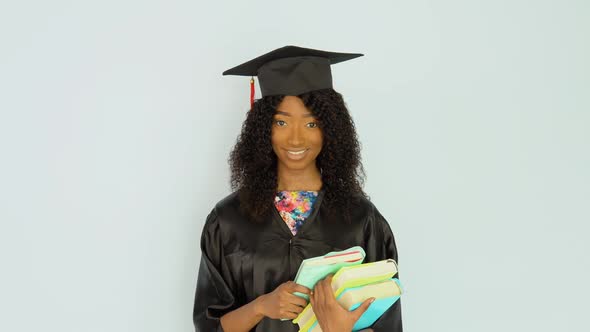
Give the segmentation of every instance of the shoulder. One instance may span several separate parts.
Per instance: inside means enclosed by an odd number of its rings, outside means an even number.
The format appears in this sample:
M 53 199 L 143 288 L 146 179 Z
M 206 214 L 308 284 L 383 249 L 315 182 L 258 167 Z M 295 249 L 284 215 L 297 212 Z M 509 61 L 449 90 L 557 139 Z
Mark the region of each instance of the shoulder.
M 217 226 L 221 223 L 225 223 L 233 221 L 237 219 L 244 219 L 244 217 L 240 211 L 240 205 L 239 196 L 237 192 L 233 192 L 217 202 L 211 211 L 208 217 L 206 222 L 205 227 Z
M 389 224 L 388 222 L 368 196 L 358 195 L 355 203 L 359 205 L 355 208 L 359 211 L 362 211 L 362 213 L 366 222 L 365 227 L 389 228 Z
M 210 246 L 212 244 L 216 246 L 222 243 L 224 247 L 226 243 L 225 242 L 235 240 L 236 235 L 240 233 L 239 229 L 244 227 L 246 219 L 240 211 L 238 194 L 234 192 L 223 198 L 216 204 L 207 217 L 202 232 L 201 239 L 203 248 Z
M 232 213 L 239 210 L 240 204 L 239 196 L 237 191 L 233 192 L 216 203 L 214 209 L 218 215 L 226 213 Z
M 398 257 L 395 239 L 390 223 L 383 216 L 372 201 L 368 197 L 360 200 L 360 204 L 365 207 L 367 215 L 364 225 L 364 238 L 365 248 L 367 256 L 366 261 L 370 262 L 382 260 L 388 258 L 393 258 L 397 263 Z
M 364 219 L 369 220 L 373 219 L 377 210 L 375 206 L 368 196 L 360 194 L 355 194 L 352 201 L 353 207 L 353 211 L 355 211 L 355 215 Z
M 267 230 L 268 222 L 258 224 L 252 221 L 241 209 L 240 199 L 237 192 L 233 192 L 219 201 L 211 211 L 205 223 L 202 234 L 202 248 L 208 248 L 212 245 L 220 249 L 223 253 L 230 254 L 249 246 L 252 245 L 252 240 Z
M 240 198 L 238 192 L 233 192 L 217 202 L 208 216 L 204 226 L 204 231 L 211 230 L 215 230 L 220 234 L 228 238 L 240 237 L 249 229 L 256 225 L 254 224 L 241 208 Z
M 359 194 L 353 196 L 354 198 L 355 204 L 359 204 L 357 205 L 368 210 L 372 211 L 376 208 L 375 207 L 373 203 L 368 196 L 367 196 Z

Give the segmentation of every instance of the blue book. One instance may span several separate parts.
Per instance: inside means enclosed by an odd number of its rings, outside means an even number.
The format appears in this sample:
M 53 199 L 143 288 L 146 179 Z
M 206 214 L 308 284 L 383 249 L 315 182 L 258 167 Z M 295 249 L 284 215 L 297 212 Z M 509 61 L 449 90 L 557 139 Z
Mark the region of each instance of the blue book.
M 358 331 L 369 327 L 375 323 L 400 297 L 402 292 L 400 282 L 396 277 L 382 282 L 356 287 L 345 289 L 336 299 L 342 306 L 350 311 L 357 309 L 366 299 L 374 297 L 375 301 L 371 304 L 367 310 L 360 318 L 353 327 L 353 331 Z M 318 332 L 322 330 L 316 321 L 309 327 L 308 331 L 313 332 Z

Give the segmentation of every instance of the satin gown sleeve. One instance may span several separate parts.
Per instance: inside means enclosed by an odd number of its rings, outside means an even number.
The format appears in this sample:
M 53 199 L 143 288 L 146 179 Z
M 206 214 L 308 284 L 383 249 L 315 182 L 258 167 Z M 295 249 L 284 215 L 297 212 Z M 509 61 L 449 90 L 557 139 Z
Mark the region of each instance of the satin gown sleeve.
M 365 231 L 366 258 L 365 262 L 372 262 L 391 258 L 398 262 L 398 255 L 394 237 L 389 224 L 375 207 L 367 223 Z M 401 299 L 395 302 L 371 327 L 375 332 L 402 332 L 401 303 Z M 394 277 L 399 278 L 398 273 Z
M 217 215 L 214 209 L 207 218 L 203 231 L 201 239 L 201 250 L 202 254 L 200 264 L 197 283 L 193 315 L 193 320 L 196 332 L 223 331 L 220 322 L 220 318 L 226 313 L 235 309 L 235 297 L 230 287 L 224 280 L 222 276 L 222 271 L 228 269 L 225 265 L 223 247 L 221 240 L 221 234 L 220 225 L 217 221 Z

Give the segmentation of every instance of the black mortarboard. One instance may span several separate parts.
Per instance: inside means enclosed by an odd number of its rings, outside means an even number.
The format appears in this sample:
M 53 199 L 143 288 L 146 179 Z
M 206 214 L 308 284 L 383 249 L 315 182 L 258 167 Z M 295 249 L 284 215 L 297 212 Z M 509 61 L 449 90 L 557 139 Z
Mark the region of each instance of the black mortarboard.
M 223 75 L 258 76 L 262 96 L 277 95 L 290 95 L 295 96 L 307 92 L 321 89 L 332 88 L 332 78 L 330 65 L 356 58 L 364 55 L 356 53 L 338 53 L 292 46 L 286 46 L 270 52 L 223 72 Z

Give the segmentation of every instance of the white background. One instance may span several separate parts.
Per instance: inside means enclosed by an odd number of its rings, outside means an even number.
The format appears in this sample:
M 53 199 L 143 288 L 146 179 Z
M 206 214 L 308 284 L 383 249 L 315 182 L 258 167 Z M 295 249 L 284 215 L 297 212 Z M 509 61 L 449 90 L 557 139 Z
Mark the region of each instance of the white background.
M 335 51 L 365 53 L 365 57 L 333 66 L 335 89 L 342 93 L 357 125 L 368 177 L 365 189 L 391 225 L 397 238 L 402 281 L 406 288 L 403 305 L 405 331 L 588 331 L 587 307 L 589 271 L 590 173 L 590 4 L 586 1 L 241 1 L 24 1 L 2 1 L 0 12 L 0 331 L 64 331 L 147 332 L 192 331 L 192 306 L 200 253 L 199 242 L 203 221 L 215 203 L 229 193 L 227 158 L 248 108 L 249 77 L 222 77 L 220 72 L 273 49 L 289 44 Z

